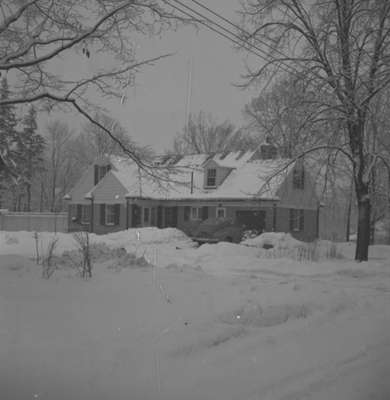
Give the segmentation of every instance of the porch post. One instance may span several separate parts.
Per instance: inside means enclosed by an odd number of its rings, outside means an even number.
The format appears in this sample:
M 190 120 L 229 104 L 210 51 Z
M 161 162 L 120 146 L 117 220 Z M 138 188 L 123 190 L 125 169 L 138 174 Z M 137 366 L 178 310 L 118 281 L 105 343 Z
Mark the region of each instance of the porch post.
M 316 223 L 316 238 L 319 239 L 319 231 L 320 233 L 319 229 L 320 215 L 321 204 L 318 204 L 317 208 Z
M 92 195 L 90 199 L 91 201 L 91 205 L 90 222 L 90 232 L 93 233 L 94 227 L 94 199 Z
M 277 218 L 277 208 L 276 203 L 273 203 L 273 232 L 277 231 L 276 230 Z
M 130 229 L 129 228 L 129 200 L 130 199 L 126 198 L 126 230 Z

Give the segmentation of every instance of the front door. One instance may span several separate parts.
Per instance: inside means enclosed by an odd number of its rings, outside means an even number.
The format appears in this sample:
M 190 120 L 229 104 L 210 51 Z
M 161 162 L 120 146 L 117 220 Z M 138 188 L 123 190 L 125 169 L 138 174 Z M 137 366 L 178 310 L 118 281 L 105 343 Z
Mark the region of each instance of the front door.
M 141 207 L 135 204 L 132 204 L 131 207 L 131 227 L 137 227 L 141 226 Z
M 165 210 L 165 227 L 177 227 L 178 215 L 178 208 L 177 206 L 175 207 L 166 207 Z

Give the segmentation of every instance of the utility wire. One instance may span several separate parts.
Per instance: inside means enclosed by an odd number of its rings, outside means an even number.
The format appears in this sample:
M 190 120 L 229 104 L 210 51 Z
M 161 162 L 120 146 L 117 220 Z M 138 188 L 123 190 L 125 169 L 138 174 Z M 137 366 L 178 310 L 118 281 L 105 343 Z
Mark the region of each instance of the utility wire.
M 177 0 L 171 0 L 180 4 L 191 11 L 219 27 L 239 40 L 242 47 L 243 43 L 245 48 L 253 53 L 254 52 L 248 49 L 251 47 L 266 55 L 264 56 L 257 54 L 256 55 L 269 63 L 273 62 L 273 60 L 267 52 L 251 43 L 247 43 L 244 39 L 207 17 L 188 6 Z M 189 0 L 191 1 L 215 16 L 219 18 L 241 32 L 249 39 L 251 35 L 250 33 L 217 12 L 206 6 L 197 0 Z M 285 63 L 281 60 L 275 60 L 275 64 L 277 63 L 279 68 L 288 73 L 300 76 L 302 72 L 290 65 Z M 256 42 L 260 43 L 287 59 L 290 58 L 286 54 L 257 37 L 252 37 Z M 303 67 L 308 73 L 322 80 L 325 79 L 309 68 Z M 203 24 L 211 29 L 207 24 L 203 23 Z M 232 41 L 237 44 L 236 40 Z M 268 87 L 269 81 L 267 85 Z
M 224 33 L 219 31 L 206 23 L 205 21 L 197 19 L 197 22 L 203 25 L 209 29 L 220 35 L 224 37 L 230 41 L 238 45 L 242 46 L 242 41 L 240 38 L 240 41 L 234 39 L 230 37 Z M 194 15 L 169 2 L 168 0 L 163 1 L 178 11 L 192 19 L 194 18 Z M 264 60 L 264 57 L 255 51 L 249 48 L 253 46 L 248 46 L 248 51 L 255 55 Z M 215 25 L 219 25 L 218 24 L 199 13 L 192 9 L 191 10 L 196 14 L 197 14 L 203 18 L 210 21 L 210 22 Z M 233 33 L 228 30 L 224 28 L 222 28 L 230 34 L 232 34 Z M 184 5 L 185 8 L 191 8 L 185 5 Z M 170 1 L 174 1 L 176 0 L 172 0 Z
M 224 33 L 213 27 L 209 25 L 203 20 L 198 20 L 199 23 L 218 34 L 224 37 L 230 41 L 240 46 L 244 45 L 248 51 L 260 58 L 268 63 L 272 63 L 274 60 L 269 58 L 268 53 L 252 44 L 246 43 L 242 38 L 221 25 L 200 13 L 178 0 L 170 0 L 179 4 L 205 20 L 221 29 L 227 33 Z M 279 68 L 290 74 L 292 73 L 297 74 L 298 72 L 288 65 L 281 62 L 282 61 L 275 60 L 275 64 L 279 64 Z M 169 0 L 163 0 L 168 4 L 180 12 L 192 18 L 195 16 L 168 1 Z M 229 36 L 228 35 L 234 36 L 233 38 Z M 265 55 L 259 54 L 264 53 Z
M 238 25 L 234 23 L 230 20 L 223 16 L 219 13 L 206 6 L 199 1 L 197 0 L 189 0 L 196 4 L 200 7 L 206 10 L 210 13 L 219 18 L 239 31 L 240 31 L 245 35 L 245 39 L 249 39 L 251 36 L 250 32 L 247 31 Z M 281 51 L 275 47 L 272 46 L 265 41 L 257 37 L 253 37 L 253 39 L 269 48 L 270 49 L 276 52 L 285 58 L 289 57 Z M 283 64 L 286 66 L 292 69 L 297 73 L 301 73 L 295 68 L 287 64 Z M 244 39 L 240 39 L 245 43 L 246 43 Z M 267 55 L 269 58 L 269 54 L 265 52 Z

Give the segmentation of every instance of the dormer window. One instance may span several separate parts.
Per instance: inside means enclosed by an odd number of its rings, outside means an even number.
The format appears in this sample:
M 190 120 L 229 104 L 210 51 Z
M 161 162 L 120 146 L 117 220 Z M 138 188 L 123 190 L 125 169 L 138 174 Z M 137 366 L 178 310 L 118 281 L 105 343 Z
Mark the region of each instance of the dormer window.
M 94 179 L 94 184 L 96 185 L 106 174 L 111 168 L 111 165 L 107 164 L 109 165 L 102 165 L 104 166 L 96 165 L 95 164 Z
M 207 175 L 206 186 L 209 187 L 215 187 L 216 185 L 216 169 L 214 168 L 210 168 L 208 169 L 207 170 Z

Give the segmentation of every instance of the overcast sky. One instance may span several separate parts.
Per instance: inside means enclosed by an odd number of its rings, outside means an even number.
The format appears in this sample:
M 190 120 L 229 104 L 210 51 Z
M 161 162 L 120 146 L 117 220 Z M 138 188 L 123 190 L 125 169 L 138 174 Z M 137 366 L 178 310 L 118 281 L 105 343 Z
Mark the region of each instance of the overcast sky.
M 200 28 L 198 32 L 193 27 L 186 27 L 174 32 L 166 32 L 161 39 L 157 38 L 141 42 L 137 55 L 144 57 L 153 57 L 160 54 L 175 52 L 174 56 L 160 61 L 151 67 L 146 67 L 136 78 L 136 88 L 127 91 L 128 101 L 123 105 L 117 104 L 112 109 L 113 116 L 121 121 L 135 140 L 144 145 L 150 145 L 158 152 L 169 148 L 176 133 L 182 129 L 185 119 L 185 110 L 189 60 L 193 57 L 191 112 L 202 110 L 212 113 L 219 122 L 228 119 L 238 127 L 243 123 L 242 110 L 244 104 L 256 93 L 235 88 L 233 84 L 241 81 L 240 74 L 245 72 L 243 60 L 244 54 L 237 52 L 231 42 L 204 28 Z M 204 4 L 228 18 L 237 22 L 238 18 L 235 12 L 240 8 L 239 0 L 204 0 Z
M 244 124 L 242 112 L 244 105 L 257 93 L 256 88 L 244 90 L 233 86 L 243 82 L 241 75 L 245 73 L 245 62 L 246 54 L 235 49 L 232 42 L 201 26 L 197 29 L 193 27 L 187 26 L 174 31 L 168 31 L 162 34 L 162 37 L 144 38 L 139 41 L 136 55 L 138 60 L 153 58 L 168 53 L 175 53 L 171 57 L 160 60 L 153 65 L 144 67 L 136 76 L 135 87 L 126 91 L 127 101 L 122 104 L 118 100 L 108 103 L 103 103 L 98 99 L 94 100 L 106 107 L 113 118 L 119 121 L 137 143 L 150 146 L 158 153 L 171 148 L 174 136 L 183 129 L 186 115 L 186 101 L 190 60 L 192 60 L 192 83 L 190 111 L 196 113 L 202 110 L 212 115 L 218 123 L 228 120 L 238 128 Z M 99 59 L 92 53 L 90 58 L 80 57 L 77 60 L 71 57 L 60 58 L 53 63 L 57 73 L 79 75 L 81 67 L 88 74 L 101 67 Z M 239 19 L 237 12 L 240 8 L 240 0 L 200 0 L 209 7 L 237 24 Z M 85 120 L 73 115 L 66 115 L 66 120 L 75 131 L 82 131 Z M 47 120 L 47 115 L 41 115 L 39 123 L 44 130 Z M 196 8 L 195 4 L 188 0 L 183 0 L 184 3 Z M 210 17 L 217 19 L 198 7 L 197 10 Z M 256 62 L 261 63 L 261 59 L 256 58 Z M 49 117 L 56 118 L 56 113 Z

